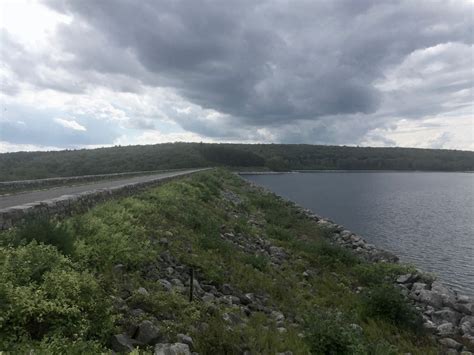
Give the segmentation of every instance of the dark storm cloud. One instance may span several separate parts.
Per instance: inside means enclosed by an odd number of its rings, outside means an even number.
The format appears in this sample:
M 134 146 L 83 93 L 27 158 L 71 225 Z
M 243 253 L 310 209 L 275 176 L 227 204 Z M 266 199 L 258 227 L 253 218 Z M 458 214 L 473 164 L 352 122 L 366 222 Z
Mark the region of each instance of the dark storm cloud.
M 381 103 L 380 91 L 374 86 L 374 81 L 382 77 L 384 69 L 400 62 L 413 51 L 448 42 L 472 43 L 471 5 L 466 2 L 446 1 L 328 1 L 193 1 L 109 0 L 55 1 L 46 2 L 55 10 L 72 15 L 74 19 L 71 25 L 62 27 L 59 33 L 62 47 L 76 57 L 68 66 L 100 72 L 108 72 L 131 76 L 148 85 L 172 87 L 183 97 L 200 106 L 231 115 L 244 124 L 255 125 L 279 125 L 296 120 L 312 120 L 329 115 L 369 114 L 377 111 Z

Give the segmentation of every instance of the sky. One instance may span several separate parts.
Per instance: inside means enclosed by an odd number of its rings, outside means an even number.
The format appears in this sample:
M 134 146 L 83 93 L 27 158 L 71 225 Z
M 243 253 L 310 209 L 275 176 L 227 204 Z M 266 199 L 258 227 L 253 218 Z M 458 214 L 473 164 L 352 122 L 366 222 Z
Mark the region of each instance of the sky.
M 89 148 L 107 146 L 185 141 L 263 143 L 294 143 L 371 146 L 391 146 L 474 150 L 474 0 L 263 0 L 217 1 L 159 0 L 0 0 L 0 152 Z

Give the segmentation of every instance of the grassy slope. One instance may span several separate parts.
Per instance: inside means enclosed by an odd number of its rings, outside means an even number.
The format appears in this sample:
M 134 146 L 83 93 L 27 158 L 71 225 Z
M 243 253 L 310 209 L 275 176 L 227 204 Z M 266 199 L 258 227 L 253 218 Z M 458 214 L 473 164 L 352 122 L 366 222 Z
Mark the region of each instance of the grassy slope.
M 237 177 L 223 170 L 215 170 L 167 184 L 136 196 L 102 204 L 84 215 L 74 217 L 54 226 L 48 225 L 1 234 L 0 263 L 0 350 L 24 351 L 31 348 L 46 352 L 97 352 L 106 348 L 108 338 L 136 319 L 131 319 L 126 309 L 139 307 L 147 311 L 139 319 L 151 319 L 158 323 L 170 341 L 174 341 L 177 333 L 191 334 L 199 354 L 236 353 L 248 348 L 254 353 L 272 353 L 289 350 L 295 354 L 316 353 L 359 353 L 388 354 L 393 353 L 434 354 L 438 351 L 429 338 L 416 332 L 416 316 L 390 286 L 395 275 L 406 271 L 405 267 L 396 265 L 375 265 L 363 263 L 344 251 L 325 242 L 327 232 L 299 213 L 293 205 L 250 186 Z M 188 302 L 186 294 L 165 291 L 160 283 L 147 277 L 147 273 L 167 251 L 182 265 L 194 267 L 200 284 L 214 284 L 219 290 L 225 282 L 243 293 L 251 292 L 266 299 L 264 306 L 284 312 L 286 332 L 280 334 L 271 315 L 261 312 L 253 312 L 243 325 L 229 326 L 223 319 L 222 314 L 236 312 L 243 318 L 238 309 L 221 303 Z M 275 246 L 283 247 L 290 256 L 281 266 L 273 264 L 268 257 L 249 254 L 220 237 L 221 230 L 252 238 L 264 237 Z M 165 236 L 171 242 L 168 247 L 155 242 Z M 151 295 L 145 297 L 135 291 L 144 286 Z M 33 237 L 46 243 L 29 242 Z M 123 265 L 123 271 L 117 272 L 117 264 Z

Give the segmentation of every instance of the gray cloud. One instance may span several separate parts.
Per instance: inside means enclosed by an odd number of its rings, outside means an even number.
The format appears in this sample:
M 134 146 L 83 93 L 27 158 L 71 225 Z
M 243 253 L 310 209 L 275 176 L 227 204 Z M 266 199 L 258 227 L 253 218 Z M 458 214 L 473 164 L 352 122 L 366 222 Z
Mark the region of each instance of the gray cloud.
M 73 24 L 60 30 L 64 48 L 75 55 L 77 66 L 101 72 L 116 72 L 128 75 L 151 74 L 140 78 L 145 83 L 174 88 L 185 98 L 198 105 L 231 115 L 250 125 L 283 124 L 290 121 L 333 115 L 375 112 L 380 107 L 381 95 L 372 83 L 380 77 L 387 66 L 398 63 L 412 51 L 450 41 L 472 43 L 472 24 L 469 18 L 469 4 L 460 2 L 430 1 L 300 1 L 296 2 L 274 1 L 255 2 L 185 1 L 137 1 L 126 0 L 84 1 L 48 1 L 49 5 L 55 9 L 74 16 Z M 135 58 L 145 70 L 139 70 Z
M 105 86 L 117 91 L 139 93 L 147 87 L 169 88 L 193 104 L 222 113 L 219 119 L 211 120 L 203 115 L 203 110 L 193 110 L 185 114 L 168 111 L 169 117 L 186 130 L 215 138 L 268 140 L 268 133 L 275 141 L 319 143 L 358 143 L 374 128 L 390 129 L 394 119 L 419 119 L 431 114 L 469 108 L 472 100 L 472 60 L 472 5 L 466 1 L 424 0 L 357 0 L 246 1 L 122 0 L 46 0 L 46 4 L 54 10 L 72 16 L 72 23 L 60 25 L 53 41 L 66 56 L 59 59 L 46 55 L 40 58 L 29 57 L 27 51 L 11 39 L 3 40 L 2 60 L 9 65 L 16 76 L 39 87 L 74 93 L 85 92 L 89 86 Z M 153 117 L 137 117 L 131 126 L 141 129 L 154 129 Z M 63 70 L 67 76 L 46 76 L 37 63 L 46 67 Z M 373 134 L 374 139 L 389 145 L 394 142 Z M 435 53 L 423 51 L 439 45 L 441 49 Z M 441 70 L 430 72 L 424 69 L 441 65 Z M 271 131 L 266 133 L 256 132 L 259 128 Z M 412 80 L 421 82 L 412 86 Z

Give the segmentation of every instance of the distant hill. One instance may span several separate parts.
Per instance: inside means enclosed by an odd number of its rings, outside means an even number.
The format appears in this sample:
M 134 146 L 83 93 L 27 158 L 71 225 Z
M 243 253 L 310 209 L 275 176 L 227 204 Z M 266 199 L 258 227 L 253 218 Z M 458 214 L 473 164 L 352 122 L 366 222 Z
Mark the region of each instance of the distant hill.
M 268 170 L 338 169 L 357 170 L 424 170 L 447 171 L 474 171 L 474 152 L 466 151 L 401 148 L 380 148 L 312 145 L 296 144 L 292 145 L 276 144 L 218 144 L 196 143 L 167 143 L 154 145 L 120 146 L 87 150 L 71 150 L 47 152 L 21 152 L 0 154 L 0 181 L 67 176 L 164 169 L 216 166 L 225 166 L 234 168 Z

